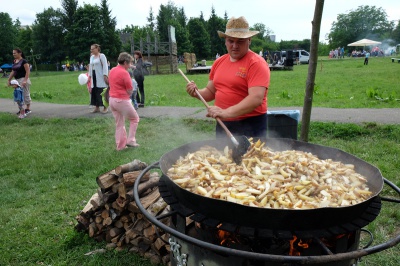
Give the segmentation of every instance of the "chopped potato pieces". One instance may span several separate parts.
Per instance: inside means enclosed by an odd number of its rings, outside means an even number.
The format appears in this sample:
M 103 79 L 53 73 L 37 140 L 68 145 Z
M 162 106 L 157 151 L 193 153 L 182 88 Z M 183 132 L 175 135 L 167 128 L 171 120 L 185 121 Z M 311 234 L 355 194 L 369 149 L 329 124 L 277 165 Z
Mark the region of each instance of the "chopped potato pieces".
M 168 176 L 179 186 L 192 192 L 203 196 L 232 202 L 244 205 L 261 208 L 300 209 L 310 209 L 328 207 L 338 207 L 358 204 L 370 198 L 373 194 L 367 185 L 367 179 L 356 172 L 354 165 L 341 163 L 330 159 L 322 160 L 310 153 L 297 150 L 273 151 L 267 147 L 260 140 L 252 144 L 248 151 L 243 157 L 241 165 L 236 165 L 231 157 L 232 151 L 226 147 L 222 152 L 210 146 L 204 146 L 199 150 L 180 158 L 168 171 Z

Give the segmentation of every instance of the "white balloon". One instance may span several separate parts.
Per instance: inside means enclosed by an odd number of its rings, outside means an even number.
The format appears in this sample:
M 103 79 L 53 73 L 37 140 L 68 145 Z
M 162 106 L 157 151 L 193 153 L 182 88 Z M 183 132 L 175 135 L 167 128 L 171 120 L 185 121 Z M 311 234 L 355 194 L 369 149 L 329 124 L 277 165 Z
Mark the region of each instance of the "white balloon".
M 78 81 L 80 85 L 84 85 L 86 84 L 88 80 L 88 76 L 85 74 L 80 74 L 78 77 Z

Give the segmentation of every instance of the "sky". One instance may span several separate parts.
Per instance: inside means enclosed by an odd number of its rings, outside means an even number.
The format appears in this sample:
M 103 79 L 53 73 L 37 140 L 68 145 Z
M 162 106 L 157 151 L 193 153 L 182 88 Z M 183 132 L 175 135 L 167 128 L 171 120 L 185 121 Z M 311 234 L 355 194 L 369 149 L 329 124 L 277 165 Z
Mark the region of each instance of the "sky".
M 311 22 L 313 18 L 315 6 L 315 0 L 284 0 L 276 1 L 254 0 L 247 1 L 241 0 L 218 1 L 212 0 L 203 0 L 199 1 L 189 0 L 173 0 L 172 2 L 179 8 L 183 7 L 187 18 L 194 17 L 199 17 L 202 11 L 206 21 L 210 16 L 212 6 L 219 17 L 224 17 L 225 11 L 229 17 L 237 17 L 244 16 L 251 26 L 257 23 L 262 23 L 271 30 L 276 37 L 276 41 L 285 40 L 297 40 L 310 39 L 312 27 Z M 320 41 L 327 43 L 325 36 L 329 33 L 333 22 L 336 21 L 338 14 L 348 14 L 351 10 L 355 10 L 361 5 L 369 5 L 383 8 L 387 13 L 389 21 L 394 20 L 396 26 L 400 16 L 400 1 L 396 0 L 361 0 L 350 1 L 348 0 L 325 0 L 324 9 L 322 18 L 320 36 Z M 122 30 L 126 25 L 143 26 L 147 24 L 147 18 L 151 7 L 155 16 L 157 16 L 160 4 L 168 5 L 168 0 L 149 0 L 145 1 L 121 0 L 109 0 L 108 2 L 112 16 L 116 18 L 117 22 L 117 28 Z M 31 25 L 34 21 L 36 17 L 36 13 L 40 13 L 50 7 L 61 9 L 61 0 L 22 0 L 18 1 L 18 5 L 10 4 L 10 0 L 0 0 L 1 12 L 7 12 L 13 20 L 19 19 L 22 25 Z M 78 0 L 78 5 L 81 6 L 85 3 L 93 5 L 100 5 L 101 0 Z M 226 29 L 219 29 L 223 31 Z

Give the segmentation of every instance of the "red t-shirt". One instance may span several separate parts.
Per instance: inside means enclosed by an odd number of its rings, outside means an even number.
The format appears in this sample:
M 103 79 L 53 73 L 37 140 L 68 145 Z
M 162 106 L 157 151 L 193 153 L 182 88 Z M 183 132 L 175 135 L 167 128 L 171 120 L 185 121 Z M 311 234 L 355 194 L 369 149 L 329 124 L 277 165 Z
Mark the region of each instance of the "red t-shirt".
M 225 119 L 230 121 L 239 120 L 249 117 L 261 115 L 267 113 L 267 95 L 270 82 L 270 71 L 268 65 L 264 59 L 257 54 L 251 51 L 250 51 L 242 58 L 235 62 L 231 62 L 229 54 L 226 54 L 217 59 L 212 66 L 209 79 L 213 81 L 216 90 L 215 97 L 215 105 L 223 109 L 225 109 L 238 103 L 248 96 L 248 88 L 259 86 L 267 88 L 262 104 L 249 113 L 235 118 Z
M 123 66 L 119 65 L 118 65 L 112 69 L 111 70 L 109 74 L 110 97 L 128 100 L 129 98 L 130 100 L 130 96 L 127 91 L 127 90 L 131 90 L 133 89 L 132 85 L 132 81 L 128 72 Z

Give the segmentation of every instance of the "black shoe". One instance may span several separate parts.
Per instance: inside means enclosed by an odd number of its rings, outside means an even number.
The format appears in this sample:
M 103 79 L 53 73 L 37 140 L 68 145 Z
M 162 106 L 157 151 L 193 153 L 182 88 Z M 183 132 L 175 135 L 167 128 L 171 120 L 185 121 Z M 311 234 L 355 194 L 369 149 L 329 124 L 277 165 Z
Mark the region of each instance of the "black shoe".
M 145 107 L 145 105 L 141 103 L 140 104 L 139 102 L 138 107 L 141 108 Z
M 20 115 L 20 111 L 19 111 L 15 114 Z
M 25 109 L 25 115 L 29 115 L 27 114 L 31 113 L 31 110 L 29 109 Z

